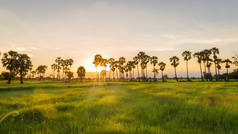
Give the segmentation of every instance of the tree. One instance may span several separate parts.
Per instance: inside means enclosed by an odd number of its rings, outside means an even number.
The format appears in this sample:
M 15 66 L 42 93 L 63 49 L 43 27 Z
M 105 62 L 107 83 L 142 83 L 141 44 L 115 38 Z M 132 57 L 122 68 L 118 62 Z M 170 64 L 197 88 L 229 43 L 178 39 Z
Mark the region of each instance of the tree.
M 232 64 L 232 61 L 229 59 L 224 59 L 226 60 L 221 61 L 226 64 L 225 66 L 227 74 L 227 79 L 229 82 L 229 72 L 230 64 Z
M 37 74 L 39 74 L 40 78 L 44 77 L 44 73 L 45 74 L 48 67 L 45 65 L 39 65 L 36 69 Z
M 16 74 L 17 76 L 19 64 L 18 61 L 18 59 L 19 57 L 17 52 L 13 51 L 9 51 L 8 53 L 4 53 L 3 55 L 2 62 L 3 67 L 5 67 L 8 71 L 9 69 L 9 74 L 10 76 L 8 78 L 8 84 L 12 84 L 11 83 L 12 76 L 13 78 Z
M 79 68 L 78 66 L 77 72 L 79 79 L 80 77 L 80 82 L 82 82 L 84 77 L 85 77 L 86 73 L 86 69 L 82 66 L 80 66 Z
M 217 61 L 218 63 L 217 58 L 218 60 L 217 54 L 219 54 L 219 49 L 215 47 L 210 50 L 213 55 L 213 59 L 215 70 L 216 81 L 218 81 L 217 72 L 217 63 L 218 65 Z
M 66 72 L 66 77 L 67 77 L 69 81 L 73 78 L 73 72 L 69 71 Z
M 116 70 L 116 63 L 114 58 L 110 65 L 110 69 L 113 73 L 113 81 L 115 79 L 114 74 Z
M 120 57 L 119 60 L 119 66 L 120 78 L 124 78 L 124 68 L 125 70 L 124 65 L 126 61 L 125 57 Z
M 138 56 L 135 56 L 133 59 L 134 64 L 137 68 L 137 70 L 138 76 L 136 77 L 140 78 L 139 67 L 139 60 Z
M 60 78 L 60 74 L 62 61 L 61 57 L 57 57 L 55 60 L 56 64 L 57 76 L 58 81 Z
M 197 58 L 197 62 L 199 63 L 201 76 L 202 81 L 204 81 L 203 77 L 202 68 L 202 64 L 201 66 L 202 60 L 202 56 L 201 52 L 197 52 L 192 55 Z
M 35 78 L 36 72 L 37 71 L 31 71 L 31 77 L 34 78 Z
M 162 73 L 162 81 L 165 82 L 164 76 L 163 73 L 164 69 L 165 71 L 166 64 L 163 62 L 162 62 L 158 63 L 158 64 Z
M 94 64 L 96 68 L 100 65 L 102 60 L 102 56 L 100 54 L 96 54 L 98 55 L 95 55 L 93 63 Z M 99 71 L 97 74 L 97 78 L 99 81 Z
M 189 79 L 188 66 L 188 61 L 191 60 L 191 52 L 189 51 L 185 51 L 182 53 L 182 57 L 183 55 L 185 62 L 186 60 L 186 68 L 187 72 L 186 70 L 187 74 L 187 81 L 191 81 Z
M 55 79 L 55 72 L 57 69 L 57 64 L 52 64 L 51 67 L 52 71 L 53 69 L 53 75 Z
M 232 57 L 234 61 L 233 62 L 234 65 L 237 66 L 238 66 L 238 55 L 236 53 L 234 57 Z
M 108 59 L 107 63 L 108 63 L 110 68 L 109 73 L 109 81 L 111 78 L 111 72 L 113 70 L 114 70 L 113 73 L 113 80 L 114 78 L 114 73 L 115 69 L 114 64 L 115 59 L 113 58 L 109 58 L 111 59 Z M 112 68 L 113 68 L 113 69 L 112 70 Z M 111 70 L 111 71 L 110 71 L 110 70 Z
M 175 74 L 175 78 L 178 83 L 177 73 L 176 68 L 179 64 L 179 58 L 176 56 L 174 56 L 170 58 L 171 65 L 174 67 Z
M 156 80 L 156 73 L 158 73 L 158 70 L 154 67 L 157 65 L 158 61 L 158 57 L 154 56 L 153 55 L 150 59 L 150 61 L 153 66 L 154 80 L 155 82 Z
M 145 57 L 145 52 L 141 51 L 137 54 L 137 59 L 138 57 L 137 61 L 138 59 L 138 65 L 140 62 L 141 70 L 141 74 L 142 76 L 141 77 L 145 78 L 144 70 L 145 68 L 145 63 L 142 62 L 142 61 Z M 139 78 L 140 80 L 140 77 Z
M 32 65 L 32 64 L 31 60 L 29 56 L 25 54 L 19 54 L 18 57 L 18 64 L 19 68 L 18 69 L 20 77 L 20 83 L 23 84 L 23 78 L 27 73 L 30 69 L 31 71 Z

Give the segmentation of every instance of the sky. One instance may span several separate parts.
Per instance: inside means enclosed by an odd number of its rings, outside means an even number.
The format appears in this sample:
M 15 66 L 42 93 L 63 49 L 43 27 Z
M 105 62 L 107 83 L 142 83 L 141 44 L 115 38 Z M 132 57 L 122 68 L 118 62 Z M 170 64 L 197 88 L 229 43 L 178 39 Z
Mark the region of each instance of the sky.
M 59 56 L 63 58 L 71 58 L 75 60 L 73 70 L 76 71 L 77 66 L 84 65 L 88 71 L 93 71 L 93 66 L 91 62 L 95 54 L 101 54 L 106 58 L 113 57 L 117 58 L 123 56 L 130 60 L 140 51 L 144 51 L 151 56 L 158 56 L 160 61 L 165 61 L 168 65 L 167 72 L 172 73 L 173 69 L 169 64 L 169 57 L 175 55 L 181 57 L 181 53 L 185 50 L 189 50 L 195 52 L 206 48 L 219 47 L 222 58 L 231 58 L 238 50 L 238 0 L 139 0 L 0 0 L 0 52 L 4 53 L 10 50 L 15 50 L 19 52 L 26 53 L 30 55 L 35 66 L 43 64 L 48 66 L 52 64 L 55 58 Z M 190 69 L 194 74 L 198 74 L 197 65 L 193 59 Z M 184 61 L 181 59 L 181 67 L 178 67 L 179 74 L 184 75 Z

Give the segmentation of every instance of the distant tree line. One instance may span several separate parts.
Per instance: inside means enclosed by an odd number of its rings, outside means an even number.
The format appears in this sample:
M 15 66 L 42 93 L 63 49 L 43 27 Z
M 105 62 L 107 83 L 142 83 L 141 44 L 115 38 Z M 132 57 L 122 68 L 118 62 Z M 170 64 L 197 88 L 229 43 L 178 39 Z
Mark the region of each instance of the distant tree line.
M 101 67 L 102 69 L 97 74 L 97 80 L 104 80 L 117 81 L 129 80 L 134 81 L 150 81 L 148 65 L 152 65 L 153 81 L 157 81 L 157 76 L 160 71 L 161 73 L 161 80 L 166 83 L 167 75 L 163 75 L 166 68 L 166 63 L 159 60 L 157 56 L 150 56 L 141 50 L 137 55 L 132 58 L 132 60 L 126 61 L 126 57 L 121 57 L 118 59 L 112 58 L 106 59 L 102 57 L 102 55 L 98 54 L 94 56 L 94 60 L 92 64 L 94 64 L 96 68 Z M 193 57 L 197 60 L 201 81 L 214 81 L 212 80 L 218 81 L 223 80 L 228 81 L 231 79 L 238 79 L 238 69 L 235 69 L 231 74 L 229 71 L 231 64 L 238 66 L 238 55 L 232 56 L 232 60 L 228 58 L 222 60 L 219 56 L 220 53 L 218 48 L 215 47 L 210 49 L 206 49 L 193 53 L 189 51 L 184 51 L 181 55 L 186 64 L 186 77 L 187 81 L 191 81 L 189 74 L 189 62 Z M 37 78 L 41 79 L 45 78 L 45 74 L 48 68 L 46 65 L 40 65 L 34 70 L 32 69 L 33 67 L 31 59 L 27 54 L 22 54 L 15 51 L 10 51 L 3 54 L 1 59 L 3 67 L 8 71 L 6 72 L 2 72 L 0 76 L 4 79 L 8 80 L 9 85 L 12 79 L 16 77 L 20 79 L 20 83 L 23 83 L 24 78 L 33 79 Z M 70 70 L 75 60 L 71 59 L 62 59 L 61 57 L 57 57 L 54 62 L 51 66 L 52 72 L 51 78 L 57 80 L 67 80 L 69 81 L 74 78 L 73 72 Z M 181 81 L 177 75 L 177 68 L 180 64 L 180 58 L 176 56 L 171 56 L 169 59 L 171 65 L 174 69 L 174 79 L 177 81 Z M 79 66 L 77 70 L 78 77 L 81 81 L 85 78 L 86 70 L 83 66 Z M 221 74 L 222 64 L 224 64 L 226 71 L 226 73 Z M 214 75 L 212 75 L 212 64 L 214 68 Z

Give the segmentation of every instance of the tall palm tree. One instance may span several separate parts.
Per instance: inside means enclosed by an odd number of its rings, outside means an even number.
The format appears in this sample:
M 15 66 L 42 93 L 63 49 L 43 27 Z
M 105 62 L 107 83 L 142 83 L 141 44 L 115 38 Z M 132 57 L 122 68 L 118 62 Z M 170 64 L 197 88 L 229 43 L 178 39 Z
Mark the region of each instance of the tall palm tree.
M 216 66 L 218 74 L 218 76 L 220 76 L 221 65 L 220 64 L 222 63 L 222 59 L 218 58 L 216 60 Z M 219 81 L 219 77 L 218 78 Z
M 157 65 L 158 61 L 158 57 L 154 56 L 153 55 L 150 59 L 150 61 L 153 66 L 154 77 L 154 81 L 156 81 L 156 71 L 155 66 Z
M 117 80 L 119 78 L 118 74 L 119 66 L 119 61 L 115 61 L 114 64 L 116 72 Z
M 174 56 L 170 58 L 171 65 L 174 67 L 175 74 L 175 78 L 178 83 L 177 73 L 176 68 L 179 64 L 179 58 L 176 56 Z
M 141 70 L 141 74 L 142 76 L 141 77 L 145 78 L 145 76 L 144 72 L 145 66 L 144 59 L 146 54 L 144 53 L 146 52 L 140 51 L 137 55 L 138 61 L 138 65 L 140 62 Z M 140 78 L 139 77 L 139 79 L 140 79 Z
M 57 69 L 57 63 L 56 65 L 55 63 L 51 65 L 51 69 L 53 70 L 53 75 L 55 79 L 55 72 Z
M 187 71 L 186 70 L 187 74 L 187 81 L 189 81 L 188 67 L 188 61 L 191 60 L 191 52 L 189 51 L 185 51 L 182 53 L 182 57 L 183 55 L 185 62 L 186 60 L 186 69 Z
M 95 65 L 96 69 L 100 64 L 102 60 L 102 56 L 100 54 L 96 54 L 98 55 L 95 55 L 93 63 Z M 101 72 L 98 72 L 97 75 L 97 80 L 99 80 L 99 73 Z
M 145 65 L 146 73 L 146 78 L 148 78 L 148 71 L 147 66 L 150 61 L 150 56 L 149 55 L 145 55 L 143 61 Z
M 137 70 L 138 76 L 136 77 L 140 78 L 139 67 L 139 58 L 140 57 L 136 56 L 133 58 L 134 64 L 137 68 Z
M 229 82 L 229 72 L 230 64 L 232 64 L 232 61 L 230 59 L 227 59 L 223 60 L 223 63 L 227 64 L 225 66 L 227 74 L 227 79 Z
M 162 62 L 161 62 L 157 64 L 159 65 L 159 66 L 162 73 L 161 72 L 162 76 L 162 81 L 165 82 L 164 76 L 163 73 L 164 69 L 165 71 L 166 63 Z
M 202 81 L 204 81 L 203 77 L 202 68 L 202 64 L 201 66 L 202 60 L 202 56 L 201 52 L 197 52 L 192 55 L 197 58 L 197 62 L 199 63 L 201 76 Z
M 213 55 L 213 59 L 215 70 L 216 81 L 218 81 L 217 72 L 217 61 L 218 57 L 217 59 L 217 54 L 219 54 L 219 49 L 215 47 L 213 48 L 210 49 L 210 50 Z
M 119 65 L 120 77 L 123 78 L 124 78 L 124 65 L 126 61 L 125 57 L 120 57 L 119 60 Z
M 110 59 L 108 59 L 108 63 L 110 68 L 110 70 L 109 70 L 109 81 L 111 79 L 111 72 L 113 70 L 115 71 L 114 65 L 113 65 L 115 60 L 114 58 L 110 58 Z M 114 78 L 114 74 L 113 74 L 113 78 Z M 113 72 L 113 73 L 115 73 Z M 113 69 L 112 68 L 113 68 Z
M 59 81 L 60 77 L 60 74 L 62 61 L 61 57 L 57 57 L 55 60 L 57 67 L 56 65 L 57 73 L 57 78 Z

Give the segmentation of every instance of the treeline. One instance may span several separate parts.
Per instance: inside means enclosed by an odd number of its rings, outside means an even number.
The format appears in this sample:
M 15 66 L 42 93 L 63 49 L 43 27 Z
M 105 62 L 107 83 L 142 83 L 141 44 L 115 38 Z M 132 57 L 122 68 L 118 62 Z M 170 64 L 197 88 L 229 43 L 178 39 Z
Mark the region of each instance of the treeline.
M 162 61 L 158 61 L 158 56 L 149 56 L 144 52 L 140 51 L 132 60 L 126 61 L 125 57 L 121 57 L 117 60 L 113 58 L 105 59 L 99 54 L 95 55 L 93 63 L 97 69 L 98 65 L 105 69 L 98 73 L 98 79 L 104 79 L 106 76 L 106 68 L 109 66 L 112 73 L 112 80 L 118 79 L 122 80 L 126 79 L 144 81 L 149 81 L 148 72 L 148 68 L 147 70 L 149 64 L 153 66 L 152 72 L 154 75 L 154 81 L 157 81 L 156 76 L 160 70 L 163 83 L 167 79 L 163 74 L 166 67 L 166 63 Z M 189 74 L 189 62 L 192 58 L 196 59 L 198 64 L 198 68 L 200 72 L 201 81 L 211 81 L 214 79 L 217 81 L 222 80 L 229 81 L 230 77 L 229 74 L 229 70 L 232 64 L 238 66 L 238 60 L 237 55 L 233 57 L 232 56 L 233 62 L 228 58 L 224 59 L 219 58 L 220 53 L 218 48 L 214 47 L 215 48 L 207 49 L 193 53 L 189 51 L 184 51 L 181 55 L 183 59 L 186 63 L 186 67 L 187 81 L 191 81 Z M 180 64 L 180 58 L 177 56 L 172 56 L 169 60 L 171 65 L 174 69 L 174 78 L 179 81 L 177 74 L 177 68 Z M 226 65 L 225 66 L 226 72 L 225 74 L 220 74 L 222 68 L 222 64 Z M 237 69 L 232 74 L 232 78 L 237 78 Z M 211 70 L 212 64 L 214 67 L 214 76 Z M 109 79 L 111 79 L 110 72 L 109 74 Z M 135 73 L 137 73 L 137 77 L 135 77 Z M 137 70 L 137 72 L 134 71 Z
M 48 68 L 48 66 L 44 65 L 40 65 L 34 70 L 32 69 L 33 67 L 31 59 L 27 54 L 22 54 L 15 51 L 10 51 L 8 52 L 3 54 L 3 56 L 1 60 L 3 66 L 9 72 L 2 72 L 0 76 L 1 76 L 2 79 L 8 80 L 8 84 L 11 84 L 11 80 L 14 78 L 19 77 L 20 83 L 23 84 L 23 79 L 27 77 L 29 79 L 36 78 L 36 75 L 38 75 L 39 80 L 43 79 Z M 70 80 L 73 78 L 73 72 L 71 71 L 71 67 L 73 64 L 73 59 L 63 59 L 59 57 L 57 57 L 54 64 L 51 65 L 51 69 L 54 70 L 53 79 L 55 79 L 55 71 L 57 71 L 57 79 Z M 77 71 L 78 76 L 82 82 L 83 77 L 85 77 L 86 71 L 84 67 L 80 66 Z M 61 76 L 61 71 L 62 73 L 62 79 Z
M 99 72 L 97 72 L 97 80 L 106 80 L 108 74 L 108 80 L 113 81 L 121 81 L 125 80 L 138 81 L 150 81 L 148 74 L 150 70 L 153 73 L 153 80 L 157 82 L 157 76 L 160 71 L 161 73 L 161 77 L 163 82 L 165 82 L 168 76 L 163 74 L 166 68 L 166 63 L 162 61 L 159 61 L 157 56 L 149 56 L 144 52 L 140 51 L 132 60 L 126 61 L 126 57 L 120 57 L 119 59 L 111 58 L 107 59 L 103 58 L 100 54 L 95 55 L 93 63 L 97 69 L 99 67 L 104 68 Z M 214 47 L 214 48 L 204 50 L 193 53 L 189 51 L 184 51 L 181 55 L 183 59 L 186 63 L 186 77 L 187 81 L 191 81 L 189 74 L 189 61 L 193 58 L 197 59 L 198 67 L 199 72 L 200 70 L 200 75 L 201 81 L 211 81 L 214 79 L 217 81 L 223 80 L 225 81 L 229 81 L 229 79 L 238 79 L 238 69 L 236 69 L 231 73 L 228 72 L 232 64 L 238 67 L 238 55 L 232 56 L 232 60 L 228 58 L 222 60 L 219 56 L 220 53 L 218 48 Z M 17 77 L 22 84 L 24 78 L 33 79 L 37 78 L 41 80 L 41 79 L 45 78 L 45 74 L 48 66 L 44 65 L 40 65 L 34 70 L 32 69 L 33 67 L 31 59 L 27 54 L 22 54 L 15 51 L 10 51 L 3 54 L 1 61 L 3 66 L 8 71 L 1 73 L 1 79 L 7 79 L 10 85 L 12 79 Z M 57 57 L 54 63 L 50 66 L 53 71 L 50 78 L 57 80 L 71 80 L 74 76 L 71 70 L 74 60 L 72 59 L 62 59 L 61 57 Z M 169 59 L 171 65 L 174 69 L 174 78 L 176 81 L 180 81 L 177 75 L 177 68 L 180 64 L 180 58 L 177 56 L 171 56 Z M 81 82 L 84 78 L 86 73 L 86 69 L 81 65 L 77 70 L 78 77 Z M 222 64 L 224 64 L 227 73 L 222 74 L 220 73 L 222 69 Z M 149 64 L 153 66 L 152 71 L 147 68 Z M 212 75 L 212 65 L 214 68 L 214 75 Z M 110 70 L 106 70 L 109 66 Z

